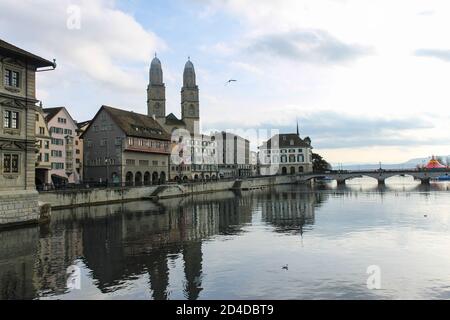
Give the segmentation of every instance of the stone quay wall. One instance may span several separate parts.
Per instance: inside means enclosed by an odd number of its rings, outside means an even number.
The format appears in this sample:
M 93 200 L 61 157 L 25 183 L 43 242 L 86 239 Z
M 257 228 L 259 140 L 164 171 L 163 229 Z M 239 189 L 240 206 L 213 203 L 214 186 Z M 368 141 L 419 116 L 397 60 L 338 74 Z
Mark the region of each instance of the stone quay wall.
M 0 192 L 0 227 L 3 227 L 11 225 L 17 225 L 31 223 L 35 223 L 39 220 L 40 212 L 38 201 L 38 192 L 29 190 L 17 190 L 13 191 L 4 191 Z
M 179 184 L 170 184 L 158 186 L 131 187 L 75 190 L 44 192 L 39 194 L 39 202 L 50 204 L 53 210 L 83 206 L 97 205 L 147 199 L 165 199 L 200 194 L 231 190 L 249 190 L 274 186 L 276 185 L 297 183 L 296 176 L 273 176 L 271 177 L 257 177 L 240 180 L 221 180 L 202 183 Z

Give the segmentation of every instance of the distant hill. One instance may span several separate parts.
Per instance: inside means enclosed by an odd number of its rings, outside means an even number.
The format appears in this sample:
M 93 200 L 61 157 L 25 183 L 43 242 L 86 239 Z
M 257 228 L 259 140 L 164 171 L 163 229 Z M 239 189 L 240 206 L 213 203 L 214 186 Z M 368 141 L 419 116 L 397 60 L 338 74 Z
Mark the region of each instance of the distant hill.
M 419 158 L 408 160 L 407 162 L 395 164 L 381 164 L 382 169 L 406 169 L 415 168 L 419 165 L 423 165 L 427 164 L 431 157 L 424 158 Z M 380 165 L 379 163 L 377 164 L 343 164 L 341 168 L 344 170 L 374 170 L 379 169 Z M 450 155 L 446 156 L 437 156 L 437 158 L 443 159 L 442 164 L 450 163 Z M 340 169 L 340 166 L 337 164 L 333 164 L 333 169 Z

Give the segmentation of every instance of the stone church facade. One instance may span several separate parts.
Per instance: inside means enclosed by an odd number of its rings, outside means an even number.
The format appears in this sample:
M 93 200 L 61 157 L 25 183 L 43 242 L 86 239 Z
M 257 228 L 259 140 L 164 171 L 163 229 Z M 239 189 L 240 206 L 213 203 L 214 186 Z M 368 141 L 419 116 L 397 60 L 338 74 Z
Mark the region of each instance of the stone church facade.
M 214 137 L 206 135 L 200 133 L 200 112 L 199 89 L 197 85 L 195 69 L 193 64 L 190 59 L 186 62 L 183 73 L 183 85 L 181 91 L 181 120 L 172 113 L 166 115 L 166 104 L 165 85 L 163 81 L 163 75 L 162 66 L 160 60 L 155 56 L 151 63 L 149 75 L 149 83 L 147 91 L 147 97 L 148 115 L 155 118 L 160 125 L 171 135 L 172 145 L 172 153 L 170 167 L 170 180 L 209 180 L 218 178 L 218 169 L 216 153 L 216 144 Z

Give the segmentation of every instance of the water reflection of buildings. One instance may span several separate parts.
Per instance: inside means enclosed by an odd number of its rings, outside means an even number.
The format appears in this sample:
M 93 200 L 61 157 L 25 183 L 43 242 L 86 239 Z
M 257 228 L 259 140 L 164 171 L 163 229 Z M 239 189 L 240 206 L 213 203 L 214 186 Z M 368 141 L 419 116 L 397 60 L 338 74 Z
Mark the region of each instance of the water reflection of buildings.
M 247 202 L 235 197 L 231 192 L 212 195 L 166 200 L 159 202 L 159 207 L 152 209 L 139 209 L 134 206 L 143 206 L 142 202 L 124 204 L 117 214 L 108 216 L 99 221 L 95 219 L 87 219 L 83 227 L 84 257 L 87 265 L 92 271 L 93 278 L 97 280 L 97 286 L 103 292 L 109 292 L 117 289 L 123 281 L 147 273 L 149 277 L 149 285 L 154 299 L 169 299 L 169 260 L 182 257 L 184 264 L 184 294 L 187 299 L 197 299 L 202 289 L 202 241 L 207 238 L 231 230 L 236 231 L 242 223 L 251 221 L 251 206 Z
M 35 259 L 36 247 L 36 243 L 39 238 L 39 231 L 38 227 L 32 227 L 16 230 L 4 231 L 0 232 L 0 300 L 13 299 L 30 299 L 34 298 L 36 292 L 34 288 L 32 279 Z
M 305 225 L 313 225 L 315 221 L 315 208 L 323 202 L 328 195 L 320 193 L 315 193 L 290 186 L 285 186 L 277 189 L 276 192 L 268 193 L 262 196 L 261 195 L 262 203 L 262 220 L 267 223 L 275 227 L 275 232 L 291 233 L 295 234 L 299 233 L 302 234 Z
M 110 293 L 127 286 L 127 281 L 148 277 L 148 289 L 153 299 L 163 300 L 170 298 L 171 282 L 170 269 L 178 260 L 182 260 L 184 277 L 181 284 L 184 297 L 191 300 L 199 298 L 202 290 L 203 272 L 203 241 L 219 235 L 236 235 L 244 232 L 244 227 L 252 222 L 252 214 L 258 203 L 263 203 L 263 219 L 276 227 L 277 230 L 299 229 L 305 224 L 314 223 L 314 208 L 320 200 L 317 195 L 305 193 L 285 192 L 253 192 L 242 195 L 226 192 L 164 200 L 157 204 L 149 201 L 145 201 L 60 211 L 53 214 L 51 225 L 0 233 L 0 298 L 29 299 L 40 296 L 59 295 L 67 291 L 66 284 L 68 277 L 67 268 L 81 261 L 87 268 L 95 286 L 103 293 Z

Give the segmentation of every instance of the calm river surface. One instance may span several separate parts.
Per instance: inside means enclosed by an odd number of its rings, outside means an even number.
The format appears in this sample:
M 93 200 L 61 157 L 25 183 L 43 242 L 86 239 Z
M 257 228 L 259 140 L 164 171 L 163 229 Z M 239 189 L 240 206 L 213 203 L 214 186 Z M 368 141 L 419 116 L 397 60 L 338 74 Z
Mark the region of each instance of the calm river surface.
M 147 201 L 53 212 L 51 225 L 0 232 L 0 299 L 422 299 L 450 299 L 450 183 L 439 183 L 423 186 L 407 178 L 391 178 L 385 187 L 379 187 L 372 180 L 356 179 L 341 187 L 331 184 L 311 188 L 304 186 L 280 186 L 276 188 L 235 194 L 228 192 L 155 202 Z M 367 289 L 368 266 L 377 266 L 380 272 L 381 288 L 377 290 Z

